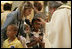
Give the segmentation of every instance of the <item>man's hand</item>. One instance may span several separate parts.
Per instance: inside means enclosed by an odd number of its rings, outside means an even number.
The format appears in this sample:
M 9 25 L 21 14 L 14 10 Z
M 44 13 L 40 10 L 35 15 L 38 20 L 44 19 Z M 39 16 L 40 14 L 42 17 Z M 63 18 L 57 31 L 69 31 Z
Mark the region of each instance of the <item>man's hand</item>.
M 46 22 L 41 18 L 37 18 L 42 22 L 38 22 L 39 24 L 44 25 L 45 25 Z

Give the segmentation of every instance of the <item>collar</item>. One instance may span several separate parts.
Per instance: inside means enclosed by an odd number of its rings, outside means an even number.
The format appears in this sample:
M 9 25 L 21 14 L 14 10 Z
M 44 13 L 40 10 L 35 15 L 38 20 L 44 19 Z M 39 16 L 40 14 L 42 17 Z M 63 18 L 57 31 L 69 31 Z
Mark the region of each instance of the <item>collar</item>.
M 66 8 L 71 9 L 71 7 L 69 5 L 65 4 L 63 5 L 61 5 L 58 9 Z

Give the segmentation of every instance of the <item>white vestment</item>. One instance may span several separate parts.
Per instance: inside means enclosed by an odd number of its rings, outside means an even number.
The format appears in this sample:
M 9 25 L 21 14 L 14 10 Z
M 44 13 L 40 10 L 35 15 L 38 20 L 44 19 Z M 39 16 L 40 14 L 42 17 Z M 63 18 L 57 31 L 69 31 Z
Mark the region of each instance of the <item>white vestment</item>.
M 48 33 L 48 38 L 51 44 L 51 47 L 54 48 L 71 48 L 71 9 L 65 8 L 60 9 L 56 10 L 53 14 L 50 22 L 48 23 L 46 23 L 45 28 L 45 32 Z M 62 7 L 62 6 L 61 5 L 61 7 Z M 65 7 L 65 6 L 64 5 L 64 7 Z M 66 5 L 66 7 L 67 7 L 67 6 Z
M 43 41 L 45 44 L 45 48 L 51 48 L 51 44 L 48 38 L 48 33 L 44 33 L 43 40 Z

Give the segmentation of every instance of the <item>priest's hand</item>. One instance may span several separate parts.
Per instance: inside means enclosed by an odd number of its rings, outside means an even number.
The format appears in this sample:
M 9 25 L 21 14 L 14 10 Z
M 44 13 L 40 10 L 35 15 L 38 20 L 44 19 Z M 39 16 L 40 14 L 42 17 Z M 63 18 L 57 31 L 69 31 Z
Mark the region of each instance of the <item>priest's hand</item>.
M 45 20 L 41 18 L 37 18 L 41 21 L 37 23 L 40 23 L 38 24 L 45 25 L 46 21 L 43 21 Z

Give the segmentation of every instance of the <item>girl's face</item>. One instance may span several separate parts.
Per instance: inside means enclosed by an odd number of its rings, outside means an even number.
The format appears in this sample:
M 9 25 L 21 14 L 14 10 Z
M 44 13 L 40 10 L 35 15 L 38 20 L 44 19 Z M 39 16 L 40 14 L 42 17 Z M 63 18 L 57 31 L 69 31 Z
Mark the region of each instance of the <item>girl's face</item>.
M 26 33 L 29 33 L 30 32 L 30 28 L 28 27 L 25 29 Z
M 11 38 L 15 36 L 17 32 L 13 26 L 9 26 L 7 29 L 7 34 L 8 38 Z
M 29 9 L 24 9 L 24 14 L 25 16 L 29 16 L 31 13 L 32 9 L 31 8 Z
M 34 23 L 34 25 L 33 25 L 35 29 L 39 29 L 41 25 L 37 22 L 39 22 L 37 19 Z

